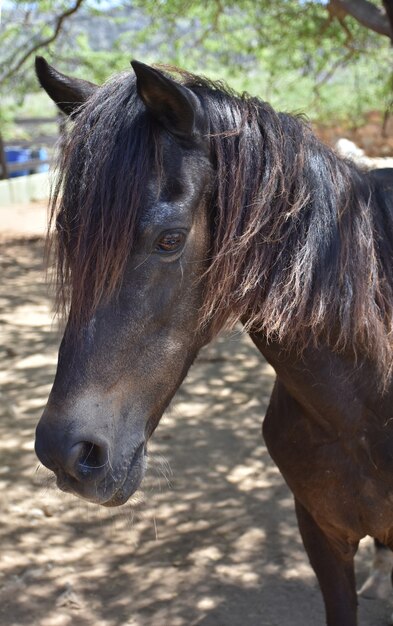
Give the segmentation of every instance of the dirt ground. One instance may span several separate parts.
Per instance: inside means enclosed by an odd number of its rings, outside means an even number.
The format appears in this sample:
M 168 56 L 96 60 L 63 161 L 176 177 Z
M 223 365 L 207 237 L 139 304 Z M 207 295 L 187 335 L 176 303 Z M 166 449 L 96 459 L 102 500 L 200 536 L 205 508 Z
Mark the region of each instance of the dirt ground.
M 239 333 L 218 340 L 203 351 L 153 437 L 150 448 L 150 468 L 142 489 L 127 506 L 112 510 L 95 507 L 57 491 L 48 473 L 39 466 L 33 451 L 34 430 L 53 381 L 59 336 L 51 314 L 51 304 L 43 272 L 42 207 L 20 207 L 20 214 L 35 227 L 22 230 L 31 239 L 22 239 L 18 228 L 1 227 L 0 260 L 0 390 L 0 626 L 318 626 L 324 623 L 322 601 L 298 534 L 291 495 L 269 457 L 261 437 L 260 428 L 274 378 L 273 370 L 262 360 L 247 338 Z M 380 626 L 388 624 L 392 607 L 383 600 L 360 598 L 360 625 Z M 371 540 L 365 540 L 358 553 L 357 568 L 359 586 L 366 578 L 372 555 Z

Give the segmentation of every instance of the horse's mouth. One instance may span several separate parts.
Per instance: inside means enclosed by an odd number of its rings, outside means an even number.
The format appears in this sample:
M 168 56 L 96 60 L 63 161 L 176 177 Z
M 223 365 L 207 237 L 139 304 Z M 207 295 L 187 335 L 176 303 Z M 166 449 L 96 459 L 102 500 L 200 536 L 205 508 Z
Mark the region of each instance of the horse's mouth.
M 120 506 L 120 505 L 124 504 L 139 487 L 145 474 L 147 454 L 145 443 L 142 443 L 137 449 L 134 454 L 125 478 L 122 483 L 117 489 L 110 499 L 101 503 L 103 506 L 110 507 Z

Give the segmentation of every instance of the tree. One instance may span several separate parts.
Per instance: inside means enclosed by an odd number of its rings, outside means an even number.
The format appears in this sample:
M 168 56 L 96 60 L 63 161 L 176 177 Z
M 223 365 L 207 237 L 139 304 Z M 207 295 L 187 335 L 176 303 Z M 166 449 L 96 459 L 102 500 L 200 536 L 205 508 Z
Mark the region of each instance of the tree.
M 71 3 L 57 0 L 53 2 L 42 0 L 33 3 L 19 0 L 11 4 L 3 13 L 3 23 L 0 37 L 1 47 L 0 88 L 4 89 L 16 76 L 20 77 L 24 76 L 26 66 L 39 51 L 46 48 L 58 38 L 67 20 L 79 10 L 83 4 L 85 0 L 75 0 Z
M 298 107 L 318 116 L 322 108 L 327 116 L 339 113 L 338 107 L 345 108 L 348 113 L 357 118 L 365 108 L 384 108 L 391 85 L 389 79 L 392 53 L 388 38 L 379 33 L 370 17 L 377 13 L 386 30 L 389 21 L 381 0 L 357 0 L 353 3 L 333 0 L 334 4 L 325 0 L 208 0 L 203 3 L 193 0 L 161 0 L 159 4 L 160 20 L 157 20 L 157 2 L 153 0 L 132 0 L 132 6 L 139 5 L 150 21 L 140 35 L 154 42 L 155 58 L 169 59 L 176 64 L 192 70 L 207 72 L 209 76 L 229 78 L 236 88 L 251 90 L 262 94 L 276 106 L 283 106 L 292 110 Z M 355 13 L 354 6 L 360 4 L 367 9 L 368 28 L 360 19 L 361 15 Z
M 4 59 L 2 68 L 0 71 L 0 84 L 4 84 L 13 76 L 19 72 L 32 56 L 55 41 L 62 29 L 64 22 L 72 15 L 76 13 L 83 3 L 83 0 L 74 0 L 74 3 L 69 7 L 59 6 L 58 11 L 53 14 L 51 9 L 50 19 L 45 23 L 39 25 L 39 32 L 28 42 L 26 41 L 27 37 L 17 45 L 15 50 L 13 44 L 8 50 L 8 54 Z M 32 11 L 30 7 L 25 13 L 23 24 L 26 34 L 31 29 L 27 28 L 32 25 Z M 6 27 L 3 36 L 3 43 L 7 43 L 7 35 L 13 37 L 15 30 L 15 25 L 9 23 Z M 19 33 L 17 39 L 22 39 Z M 42 1 L 39 5 L 46 5 Z M 42 14 L 44 12 L 40 6 Z
M 363 99 L 380 107 L 392 86 L 386 76 L 390 72 L 393 0 L 219 0 L 111 0 L 99 4 L 99 0 L 63 0 L 13 1 L 9 0 L 3 12 L 3 28 L 0 32 L 0 94 L 13 94 L 21 99 L 26 92 L 38 89 L 33 72 L 34 53 L 45 54 L 62 70 L 85 76 L 89 80 L 100 82 L 115 71 L 127 68 L 131 56 L 150 62 L 166 61 L 216 78 L 225 77 L 237 88 L 263 93 L 267 99 L 282 101 L 289 108 L 317 109 L 336 80 L 336 74 L 342 77 L 337 97 L 358 114 L 353 98 L 356 91 Z M 97 25 L 104 23 L 112 33 L 108 40 L 97 43 Z M 314 104 L 297 98 L 304 91 L 314 94 Z

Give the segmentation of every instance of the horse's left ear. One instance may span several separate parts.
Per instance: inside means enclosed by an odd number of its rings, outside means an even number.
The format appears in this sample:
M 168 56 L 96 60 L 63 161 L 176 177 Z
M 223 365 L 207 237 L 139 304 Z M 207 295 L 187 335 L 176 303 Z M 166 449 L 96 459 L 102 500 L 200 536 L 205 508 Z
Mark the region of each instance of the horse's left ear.
M 203 112 L 198 97 L 189 89 L 173 80 L 162 72 L 140 62 L 133 60 L 131 64 L 137 77 L 137 89 L 139 95 L 150 112 L 166 129 L 174 135 L 184 139 L 188 139 L 200 135 L 203 129 Z
M 41 85 L 46 91 L 50 97 L 65 114 L 69 115 L 75 113 L 80 106 L 95 92 L 98 86 L 88 81 L 64 75 L 51 66 L 43 57 L 37 56 L 35 60 L 35 66 L 37 77 Z

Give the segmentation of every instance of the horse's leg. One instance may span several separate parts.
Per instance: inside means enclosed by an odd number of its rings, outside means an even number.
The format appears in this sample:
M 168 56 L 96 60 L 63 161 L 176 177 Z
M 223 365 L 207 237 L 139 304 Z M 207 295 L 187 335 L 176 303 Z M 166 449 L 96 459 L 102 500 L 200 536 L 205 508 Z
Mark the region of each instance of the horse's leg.
M 325 603 L 327 626 L 357 626 L 357 599 L 354 569 L 354 556 L 358 545 L 344 544 L 341 551 L 339 543 L 332 543 L 316 523 L 313 518 L 308 512 L 295 498 L 296 511 L 300 533 L 311 564 L 317 577 Z
M 390 548 L 376 539 L 374 539 L 374 545 L 375 549 L 373 561 L 371 568 L 370 574 L 358 592 L 358 595 L 368 598 L 390 599 L 392 594 L 392 587 L 393 553 Z

